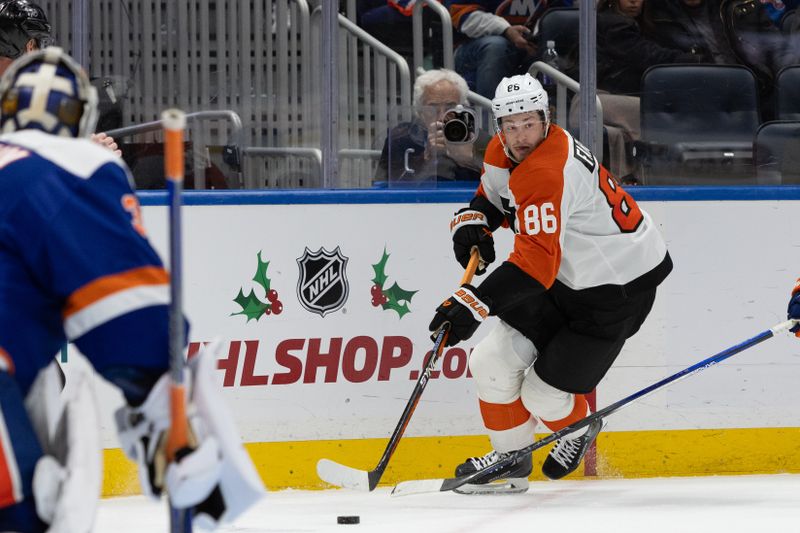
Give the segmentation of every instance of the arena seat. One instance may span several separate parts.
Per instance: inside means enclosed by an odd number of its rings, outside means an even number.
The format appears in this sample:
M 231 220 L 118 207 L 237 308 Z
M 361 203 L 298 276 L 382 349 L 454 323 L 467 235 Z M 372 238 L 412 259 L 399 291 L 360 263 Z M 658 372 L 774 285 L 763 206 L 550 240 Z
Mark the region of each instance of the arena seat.
M 753 137 L 760 121 L 757 87 L 753 73 L 745 67 L 729 65 L 674 64 L 650 67 L 643 75 L 640 113 L 641 123 L 641 141 L 636 144 L 636 154 L 642 165 L 642 177 L 645 184 L 735 184 L 756 183 L 752 165 Z

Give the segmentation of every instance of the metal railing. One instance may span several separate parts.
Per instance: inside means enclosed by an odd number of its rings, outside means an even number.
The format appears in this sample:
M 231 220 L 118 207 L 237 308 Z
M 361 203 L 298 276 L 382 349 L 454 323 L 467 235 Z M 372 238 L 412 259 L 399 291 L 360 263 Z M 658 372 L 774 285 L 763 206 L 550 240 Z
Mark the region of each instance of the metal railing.
M 339 37 L 339 90 L 340 98 L 338 152 L 342 159 L 339 163 L 339 187 L 371 187 L 377 165 L 375 155 L 376 149 L 383 141 L 390 126 L 408 119 L 411 100 L 411 78 L 409 66 L 404 57 L 359 27 L 345 16 L 339 15 L 340 28 L 344 30 Z M 318 9 L 312 13 L 312 27 L 318 27 Z M 314 31 L 315 41 L 319 32 Z
M 204 128 L 197 127 L 198 123 L 222 120 L 230 124 L 230 133 L 227 137 L 227 142 L 222 146 L 224 162 L 234 170 L 232 177 L 225 173 L 226 183 L 229 188 L 242 188 L 244 184 L 241 171 L 240 156 L 243 129 L 241 120 L 238 114 L 230 110 L 212 110 L 187 113 L 186 117 L 189 128 L 189 135 L 193 142 L 193 167 L 195 179 L 195 189 L 205 189 L 205 170 L 211 166 L 210 146 L 221 144 L 216 142 L 212 143 Z M 146 133 L 161 132 L 163 128 L 161 119 L 140 124 L 117 128 L 105 132 L 117 140 L 137 135 L 141 135 Z
M 414 4 L 412 12 L 413 58 L 414 71 L 417 72 L 422 68 L 423 62 L 423 31 L 422 8 L 426 6 L 433 10 L 439 16 L 442 28 L 443 67 L 454 71 L 453 25 L 451 17 L 447 8 L 436 0 L 419 0 Z
M 218 0 L 39 0 L 53 26 L 54 40 L 69 52 L 82 50 L 75 38 L 89 38 L 86 67 L 91 76 L 105 80 L 106 95 L 122 110 L 122 127 L 151 123 L 166 107 L 180 107 L 189 112 L 234 110 L 241 118 L 240 145 L 246 187 L 315 187 L 322 186 L 316 154 L 320 148 L 320 126 L 319 41 L 307 0 L 254 0 L 250 2 L 222 2 Z M 343 160 L 340 166 L 343 178 L 338 187 L 370 186 L 375 166 L 376 153 L 390 125 L 409 117 L 393 115 L 394 111 L 410 109 L 411 74 L 407 61 L 345 18 L 340 16 L 339 74 L 341 101 L 339 138 Z M 226 144 L 226 133 L 211 120 L 195 123 L 196 142 L 209 146 Z M 86 16 L 73 18 L 73 10 L 82 8 Z M 71 23 L 85 24 L 84 31 L 76 32 Z M 347 9 L 352 16 L 356 2 L 348 0 Z

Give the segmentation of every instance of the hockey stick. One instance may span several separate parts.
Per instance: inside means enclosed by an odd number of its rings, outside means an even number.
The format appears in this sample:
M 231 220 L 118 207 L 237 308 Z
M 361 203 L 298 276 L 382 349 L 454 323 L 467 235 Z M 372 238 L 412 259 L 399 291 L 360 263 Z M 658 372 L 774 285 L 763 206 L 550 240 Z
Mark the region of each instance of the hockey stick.
M 322 480 L 332 485 L 363 491 L 371 491 L 376 488 L 413 414 L 438 359 L 443 351 L 449 331 L 450 323 L 446 323 L 437 333 L 431 354 L 417 382 L 394 431 L 390 438 L 385 450 L 376 467 L 370 471 L 361 470 L 346 466 L 328 459 L 320 459 L 317 464 L 317 473 Z M 470 283 L 478 266 L 479 256 L 478 251 L 474 249 L 460 284 Z
M 772 337 L 781 331 L 789 329 L 799 322 L 796 320 L 787 320 L 755 336 L 659 381 L 608 406 L 586 417 L 581 420 L 505 457 L 496 463 L 474 473 L 443 479 L 412 480 L 399 483 L 392 491 L 392 496 L 400 496 L 430 492 L 449 491 L 469 483 L 476 478 L 498 471 L 524 456 L 592 423 L 596 420 L 602 419 L 658 389 L 711 367 L 738 353 L 756 345 Z
M 182 264 L 181 195 L 183 187 L 184 169 L 184 146 L 183 139 L 186 122 L 185 113 L 176 109 L 170 109 L 163 112 L 162 119 L 164 130 L 165 173 L 167 180 L 169 204 L 170 291 L 169 324 L 170 388 L 170 412 L 171 422 L 166 439 L 166 453 L 168 462 L 175 461 L 180 455 L 181 451 L 189 448 L 189 430 L 186 409 L 186 390 L 184 382 L 184 325 L 182 309 Z M 180 509 L 175 508 L 170 500 L 170 533 L 192 533 L 192 508 Z

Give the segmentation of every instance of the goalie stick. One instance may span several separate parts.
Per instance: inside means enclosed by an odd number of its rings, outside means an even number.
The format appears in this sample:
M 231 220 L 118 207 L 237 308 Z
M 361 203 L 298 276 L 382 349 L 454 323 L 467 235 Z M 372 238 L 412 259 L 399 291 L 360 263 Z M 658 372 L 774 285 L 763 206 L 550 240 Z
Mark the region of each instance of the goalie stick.
M 165 172 L 168 188 L 169 210 L 170 290 L 171 294 L 169 312 L 170 398 L 170 427 L 167 433 L 166 444 L 166 455 L 169 462 L 179 459 L 182 452 L 189 448 L 189 429 L 186 408 L 186 390 L 184 382 L 184 328 L 182 306 L 182 265 L 181 198 L 184 174 L 184 144 L 183 140 L 186 121 L 185 113 L 176 109 L 170 109 L 163 112 L 162 121 L 164 132 Z M 170 500 L 170 533 L 192 533 L 192 508 L 180 509 L 175 508 Z
M 366 492 L 374 490 L 378 484 L 410 420 L 430 377 L 432 371 L 445 345 L 449 330 L 449 323 L 446 324 L 437 332 L 433 348 L 394 431 L 390 438 L 385 450 L 376 467 L 369 471 L 361 470 L 343 465 L 328 459 L 320 459 L 317 464 L 317 473 L 322 480 L 332 485 Z M 479 253 L 474 249 L 462 279 L 460 285 L 470 283 L 479 264 Z
M 466 475 L 440 479 L 408 480 L 396 485 L 391 494 L 397 496 L 452 490 L 469 483 L 476 478 L 498 471 L 514 461 L 563 437 L 619 410 L 637 400 L 664 386 L 695 374 L 717 364 L 734 355 L 775 336 L 778 332 L 790 329 L 799 322 L 796 320 L 787 320 L 755 336 L 684 369 L 618 401 L 586 417 L 575 423 L 508 455 L 493 465 Z

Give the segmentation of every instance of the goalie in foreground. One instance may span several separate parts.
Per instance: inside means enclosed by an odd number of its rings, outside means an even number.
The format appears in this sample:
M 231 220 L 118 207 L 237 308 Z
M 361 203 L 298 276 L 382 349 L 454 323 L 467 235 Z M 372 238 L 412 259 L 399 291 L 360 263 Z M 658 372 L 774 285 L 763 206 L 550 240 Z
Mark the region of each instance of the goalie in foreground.
M 264 490 L 242 445 L 211 375 L 216 358 L 213 347 L 205 349 L 189 364 L 189 421 L 197 444 L 176 462 L 165 465 L 162 442 L 170 423 L 167 378 L 169 276 L 147 238 L 129 173 L 119 156 L 89 140 L 97 118 L 97 97 L 81 67 L 59 48 L 51 47 L 24 55 L 10 66 L 0 82 L 0 199 L 0 472 L 0 531 L 86 533 L 91 530 L 101 482 L 100 428 L 92 388 L 92 369 L 80 357 L 69 360 L 66 383 L 53 357 L 67 340 L 72 341 L 105 379 L 120 389 L 127 403 L 116 415 L 120 440 L 126 453 L 138 463 L 143 492 L 156 497 L 166 490 L 175 508 L 194 508 L 196 520 L 210 527 L 233 520 L 259 498 Z

